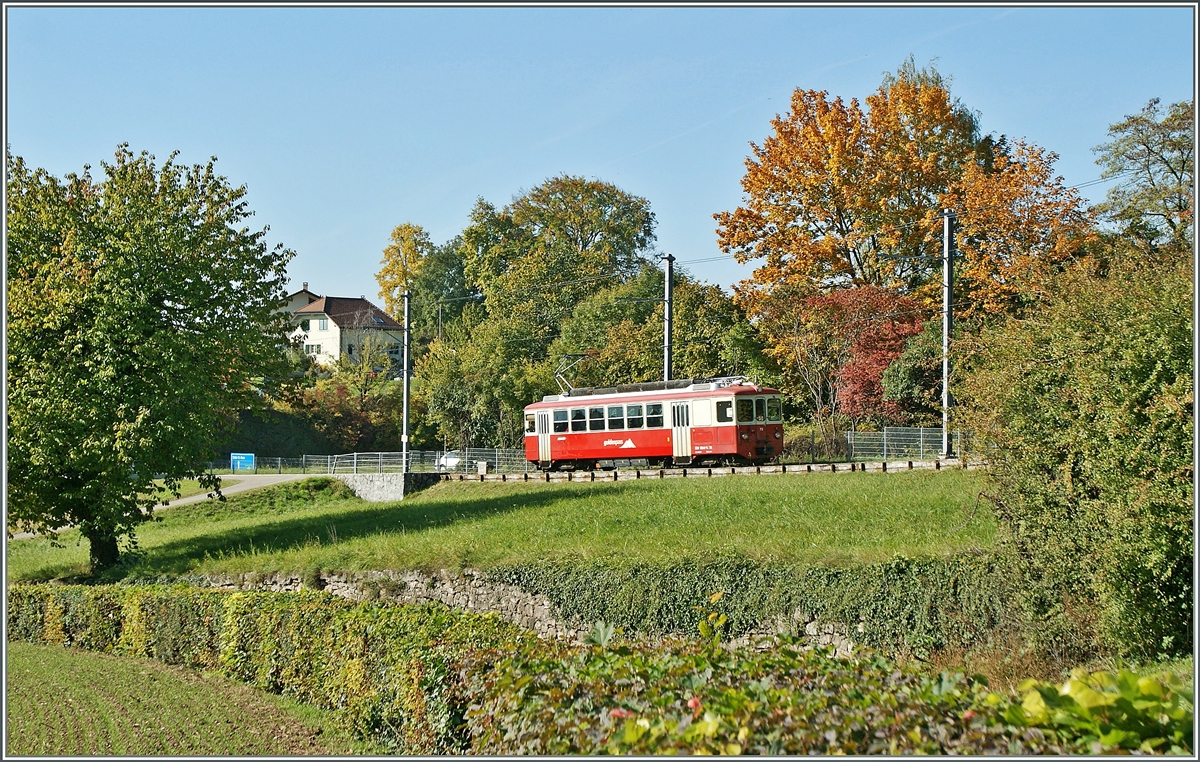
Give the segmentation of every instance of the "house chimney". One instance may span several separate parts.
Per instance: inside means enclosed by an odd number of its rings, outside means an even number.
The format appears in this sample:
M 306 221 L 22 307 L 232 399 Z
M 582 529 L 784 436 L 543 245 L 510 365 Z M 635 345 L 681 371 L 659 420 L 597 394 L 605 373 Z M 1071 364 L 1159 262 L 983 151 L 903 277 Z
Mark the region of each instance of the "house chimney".
M 307 290 L 308 288 L 308 282 L 303 282 L 302 287 L 303 290 Z
M 365 301 L 365 295 L 360 295 L 360 299 L 364 299 Z

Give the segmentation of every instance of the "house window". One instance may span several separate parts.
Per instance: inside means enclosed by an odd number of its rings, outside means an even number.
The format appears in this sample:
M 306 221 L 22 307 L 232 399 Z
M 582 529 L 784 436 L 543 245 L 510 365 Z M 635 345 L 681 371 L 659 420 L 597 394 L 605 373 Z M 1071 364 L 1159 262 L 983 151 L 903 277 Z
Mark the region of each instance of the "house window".
M 349 354 L 353 354 L 354 350 L 354 345 L 352 344 L 348 344 L 347 347 L 347 353 Z
M 300 321 L 300 329 L 306 332 L 310 330 L 310 322 L 307 318 Z
M 304 350 L 305 354 L 312 355 L 321 354 L 321 344 L 304 344 Z
M 318 321 L 318 330 L 324 331 L 328 329 L 328 318 L 319 318 Z

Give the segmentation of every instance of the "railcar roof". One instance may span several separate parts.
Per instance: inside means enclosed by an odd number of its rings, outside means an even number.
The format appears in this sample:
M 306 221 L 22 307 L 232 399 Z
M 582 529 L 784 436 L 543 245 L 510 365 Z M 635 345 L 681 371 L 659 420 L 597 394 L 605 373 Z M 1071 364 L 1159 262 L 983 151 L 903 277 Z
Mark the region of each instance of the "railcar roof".
M 743 380 L 714 379 L 710 380 L 693 380 L 682 382 L 665 382 L 674 386 L 664 388 L 663 382 L 612 387 L 597 387 L 574 389 L 567 395 L 548 395 L 538 402 L 528 405 L 526 409 L 535 408 L 577 406 L 591 402 L 625 399 L 645 400 L 649 401 L 712 396 L 727 394 L 779 394 L 778 390 Z M 650 386 L 658 388 L 630 388 Z

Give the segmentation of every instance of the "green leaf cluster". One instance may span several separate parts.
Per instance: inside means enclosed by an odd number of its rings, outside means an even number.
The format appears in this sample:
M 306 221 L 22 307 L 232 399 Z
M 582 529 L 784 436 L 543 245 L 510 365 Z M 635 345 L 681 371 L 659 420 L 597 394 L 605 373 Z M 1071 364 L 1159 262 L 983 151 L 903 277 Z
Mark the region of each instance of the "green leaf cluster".
M 1090 672 L 1077 668 L 1061 686 L 1029 679 L 1018 688 L 1024 695 L 1021 703 L 1008 703 L 1004 713 L 1005 720 L 1012 725 L 1047 728 L 1053 734 L 1074 739 L 1096 755 L 1129 752 L 1187 754 L 1193 746 L 1193 698 L 1171 673 L 1159 678 L 1139 675 L 1123 668 L 1115 674 L 1105 671 Z

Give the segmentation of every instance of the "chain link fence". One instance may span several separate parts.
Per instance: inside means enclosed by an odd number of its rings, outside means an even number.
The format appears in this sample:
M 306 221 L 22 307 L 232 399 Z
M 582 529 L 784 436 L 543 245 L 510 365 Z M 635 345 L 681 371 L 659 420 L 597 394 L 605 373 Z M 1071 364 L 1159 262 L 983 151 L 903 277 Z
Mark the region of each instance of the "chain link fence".
M 854 461 L 881 460 L 929 460 L 939 458 L 943 449 L 943 429 L 939 427 L 886 427 L 880 432 L 846 432 L 847 459 Z M 951 436 L 954 455 L 962 454 L 964 446 L 970 446 L 970 434 L 960 431 L 952 431 Z

